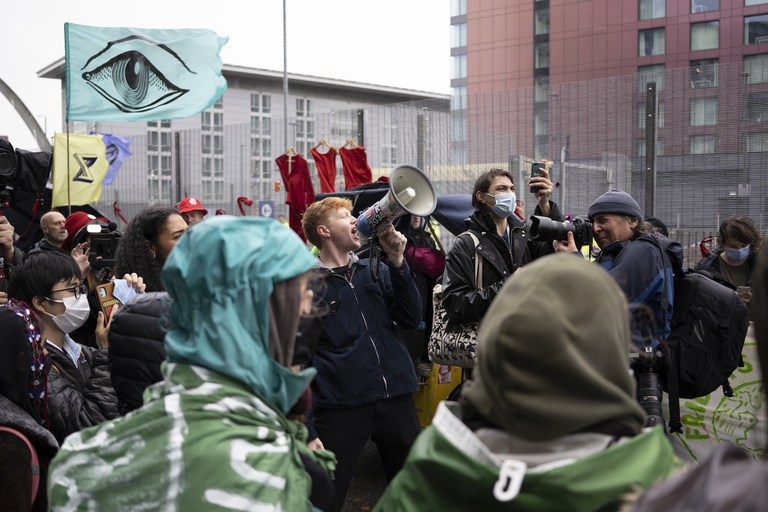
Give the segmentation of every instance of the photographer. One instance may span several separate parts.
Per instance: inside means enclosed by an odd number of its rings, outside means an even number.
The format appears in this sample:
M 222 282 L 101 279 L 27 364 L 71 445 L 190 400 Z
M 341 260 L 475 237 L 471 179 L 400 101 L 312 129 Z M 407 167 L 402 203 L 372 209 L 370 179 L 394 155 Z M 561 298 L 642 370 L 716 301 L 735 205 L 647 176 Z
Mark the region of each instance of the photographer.
M 473 187 L 472 201 L 475 211 L 466 221 L 468 230 L 478 238 L 479 242 L 476 248 L 474 242 L 469 236 L 459 236 L 447 256 L 445 272 L 443 276 L 443 303 L 451 321 L 459 324 L 482 319 L 494 299 L 507 279 L 518 269 L 540 256 L 554 252 L 549 242 L 532 242 L 525 226 L 525 221 L 515 212 L 516 204 L 515 188 L 512 175 L 507 171 L 493 168 L 478 177 Z M 546 169 L 542 169 L 543 176 L 530 179 L 529 185 L 540 188 L 536 194 L 537 204 L 535 215 L 545 216 L 558 221 L 565 220 L 559 208 L 550 198 L 554 187 Z M 482 257 L 483 289 L 476 288 L 474 272 L 474 261 L 477 253 Z
M 645 304 L 652 310 L 657 331 L 652 334 L 656 341 L 669 336 L 674 296 L 673 275 L 682 272 L 683 255 L 680 243 L 655 233 L 653 225 L 643 220 L 643 213 L 638 204 L 628 193 L 620 190 L 612 190 L 597 198 L 589 207 L 588 216 L 593 223 L 594 239 L 601 250 L 597 262 L 610 273 L 624 293 L 630 305 Z M 578 252 L 572 234 L 568 232 L 568 241 L 554 241 L 555 250 L 559 252 Z M 667 287 L 669 306 L 662 311 L 661 299 L 665 282 Z M 667 255 L 668 265 L 664 264 L 661 250 L 651 237 L 656 239 Z M 663 331 L 658 330 L 663 325 Z
M 23 253 L 14 246 L 14 229 L 5 216 L 0 215 L 0 253 L 0 283 L 0 305 L 4 304 L 8 302 L 8 297 L 6 293 L 7 287 L 7 281 L 10 277 L 10 270 L 12 266 L 20 263 L 23 258 Z

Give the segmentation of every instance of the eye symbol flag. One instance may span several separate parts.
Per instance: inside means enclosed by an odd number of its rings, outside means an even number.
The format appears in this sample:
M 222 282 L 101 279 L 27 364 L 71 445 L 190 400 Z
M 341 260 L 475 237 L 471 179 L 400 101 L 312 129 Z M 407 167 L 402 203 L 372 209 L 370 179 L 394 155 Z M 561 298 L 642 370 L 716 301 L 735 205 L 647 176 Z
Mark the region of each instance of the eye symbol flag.
M 95 27 L 65 23 L 65 34 L 67 82 L 67 121 L 142 121 L 191 117 L 208 108 L 223 94 L 227 87 L 226 81 L 221 72 L 222 61 L 218 53 L 228 40 L 207 29 L 143 29 L 119 27 Z

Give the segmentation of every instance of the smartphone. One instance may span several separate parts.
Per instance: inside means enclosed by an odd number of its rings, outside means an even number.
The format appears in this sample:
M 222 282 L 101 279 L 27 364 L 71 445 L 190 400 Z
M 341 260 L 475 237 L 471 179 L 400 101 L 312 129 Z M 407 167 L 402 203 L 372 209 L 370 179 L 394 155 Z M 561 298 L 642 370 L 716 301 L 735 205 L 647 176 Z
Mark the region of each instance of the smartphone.
M 542 163 L 535 162 L 531 164 L 531 178 L 540 177 L 544 176 L 543 170 L 546 164 Z M 530 186 L 530 192 L 534 194 L 538 193 L 541 189 L 541 187 L 535 186 Z
M 109 283 L 97 286 L 97 294 L 99 301 L 101 311 L 105 314 L 105 320 L 109 319 L 112 313 L 114 306 L 122 304 L 113 294 L 114 292 L 114 282 Z

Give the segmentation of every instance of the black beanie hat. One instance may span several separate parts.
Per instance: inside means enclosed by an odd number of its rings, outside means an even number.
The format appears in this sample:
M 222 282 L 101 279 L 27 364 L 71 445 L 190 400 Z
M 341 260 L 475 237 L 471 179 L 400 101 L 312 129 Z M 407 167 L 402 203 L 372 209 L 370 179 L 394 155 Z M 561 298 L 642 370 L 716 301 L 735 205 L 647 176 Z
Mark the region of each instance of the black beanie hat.
M 596 199 L 590 206 L 588 210 L 588 216 L 591 220 L 597 214 L 605 213 L 625 215 L 637 218 L 643 220 L 643 213 L 638 204 L 629 194 L 621 190 L 615 189 L 605 193 Z

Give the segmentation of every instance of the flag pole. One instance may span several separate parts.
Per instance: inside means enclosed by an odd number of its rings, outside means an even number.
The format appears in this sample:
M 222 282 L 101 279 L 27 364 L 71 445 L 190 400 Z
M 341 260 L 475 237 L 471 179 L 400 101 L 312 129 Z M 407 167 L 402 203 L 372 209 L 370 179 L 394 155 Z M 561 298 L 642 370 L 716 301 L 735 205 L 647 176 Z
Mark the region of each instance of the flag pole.
M 67 196 L 68 216 L 72 214 L 71 207 L 70 184 L 70 164 L 71 160 L 70 149 L 70 137 L 69 122 L 66 122 L 67 148 Z

